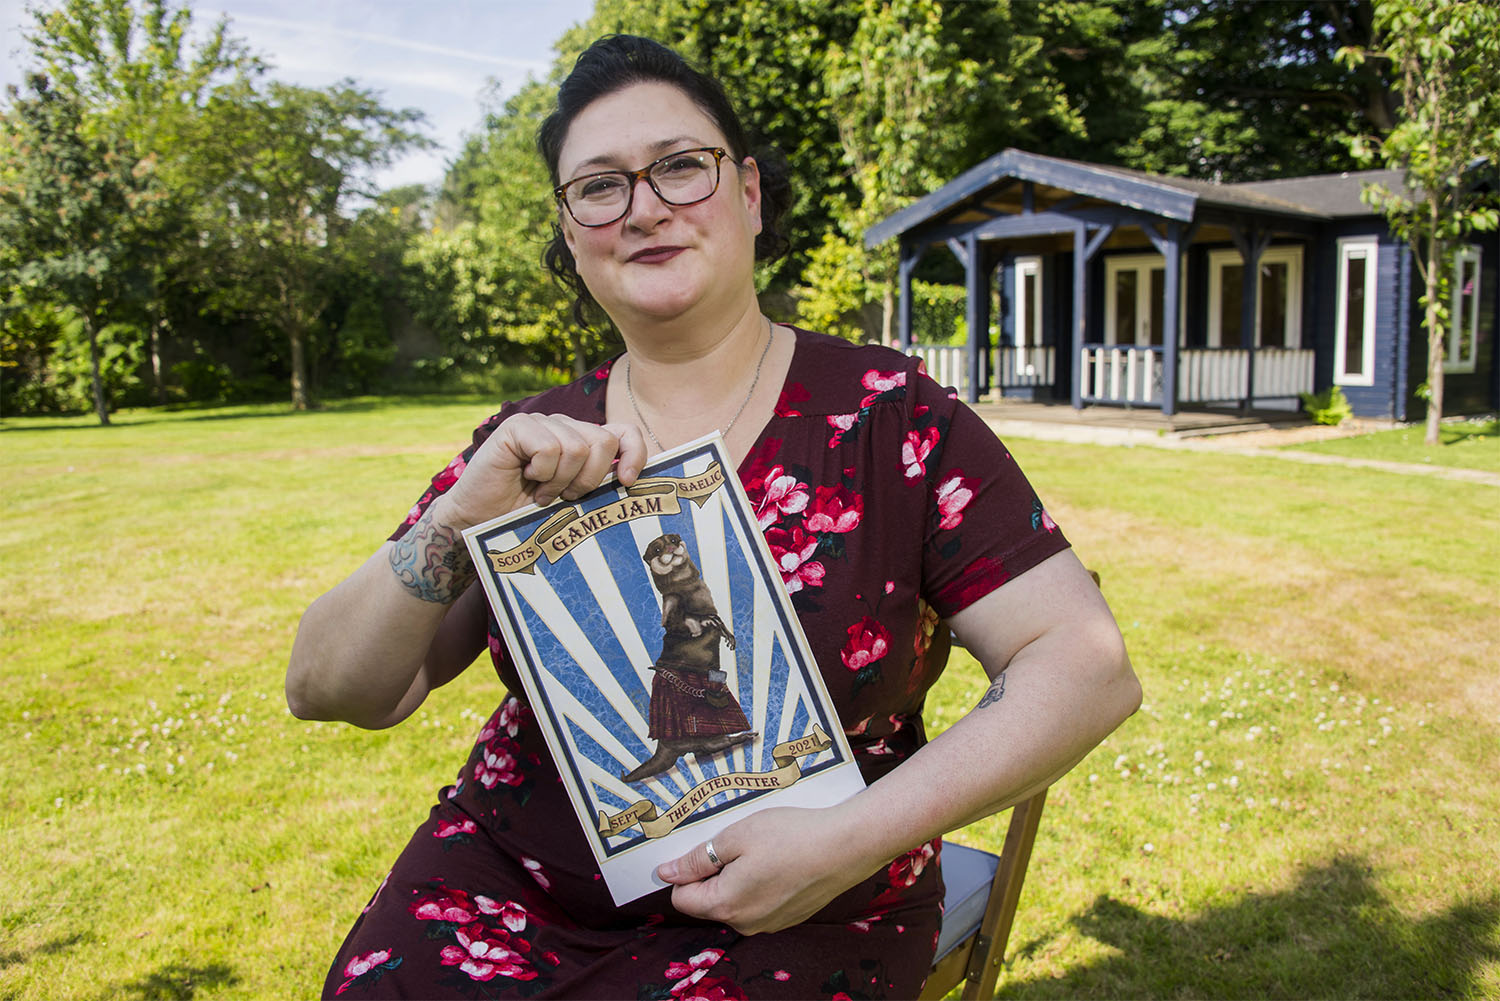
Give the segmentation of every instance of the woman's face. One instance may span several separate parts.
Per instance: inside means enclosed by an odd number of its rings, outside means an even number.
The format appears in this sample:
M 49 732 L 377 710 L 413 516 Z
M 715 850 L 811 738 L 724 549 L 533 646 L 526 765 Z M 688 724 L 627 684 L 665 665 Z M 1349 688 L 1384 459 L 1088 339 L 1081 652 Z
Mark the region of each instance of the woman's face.
M 754 241 L 761 228 L 759 176 L 753 160 L 747 158 L 737 169 L 731 154 L 721 161 L 719 187 L 710 198 L 685 207 L 664 203 L 645 180 L 636 182 L 628 213 L 620 220 L 601 227 L 583 227 L 560 207 L 564 237 L 590 293 L 622 328 L 692 316 L 735 315 L 744 310 L 746 293 L 753 297 Z M 561 182 L 598 171 L 639 169 L 669 153 L 696 147 L 728 146 L 725 138 L 709 117 L 683 92 L 669 83 L 639 83 L 600 98 L 581 111 L 569 127 L 559 153 L 558 171 Z

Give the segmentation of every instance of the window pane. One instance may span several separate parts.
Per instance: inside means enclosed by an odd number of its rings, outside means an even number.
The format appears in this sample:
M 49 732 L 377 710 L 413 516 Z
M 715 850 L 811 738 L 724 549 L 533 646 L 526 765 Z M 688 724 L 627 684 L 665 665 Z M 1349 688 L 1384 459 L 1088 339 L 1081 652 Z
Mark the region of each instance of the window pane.
M 1039 276 L 1035 268 L 1028 268 L 1023 273 L 1023 283 L 1024 289 L 1018 340 L 1021 345 L 1040 345 Z
M 1287 311 L 1289 292 L 1289 265 L 1283 261 L 1261 265 L 1260 270 L 1261 281 L 1260 286 L 1260 345 L 1268 347 L 1286 347 Z
M 1151 313 L 1149 339 L 1149 343 L 1155 346 L 1163 345 L 1165 286 L 1165 274 L 1164 269 L 1152 269 L 1150 273 L 1151 295 Z
M 1243 343 L 1241 321 L 1241 314 L 1243 303 L 1243 264 L 1227 264 L 1222 267 L 1220 280 L 1221 292 L 1220 345 L 1224 347 L 1240 347 Z
M 1351 254 L 1346 259 L 1346 274 L 1343 293 L 1345 298 L 1344 367 L 1346 375 L 1365 376 L 1363 355 L 1366 332 L 1365 328 L 1366 272 L 1367 262 L 1364 256 Z
M 1452 319 L 1457 337 L 1455 342 L 1456 346 L 1452 361 L 1467 364 L 1473 360 L 1473 332 L 1478 302 L 1478 276 L 1477 262 L 1471 257 L 1461 258 L 1456 306 Z
M 1117 343 L 1131 344 L 1135 342 L 1137 273 L 1133 270 L 1121 270 L 1115 273 L 1115 331 Z

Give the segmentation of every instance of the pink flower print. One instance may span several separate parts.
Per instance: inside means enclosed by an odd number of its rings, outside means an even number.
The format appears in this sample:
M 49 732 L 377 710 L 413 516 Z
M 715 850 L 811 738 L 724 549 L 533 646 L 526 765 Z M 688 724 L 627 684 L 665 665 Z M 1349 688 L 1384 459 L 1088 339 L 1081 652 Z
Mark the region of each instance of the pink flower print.
M 794 408 L 796 404 L 809 400 L 811 396 L 807 389 L 800 382 L 791 382 L 786 384 L 779 398 L 774 410 L 775 416 L 784 417 L 793 417 L 802 416 L 800 411 Z
M 958 527 L 963 520 L 963 511 L 975 495 L 973 490 L 977 483 L 964 477 L 961 469 L 956 469 L 937 486 L 934 493 L 940 517 L 939 529 L 948 530 Z
M 454 931 L 459 946 L 444 946 L 439 958 L 443 965 L 456 966 L 474 980 L 486 982 L 499 976 L 520 980 L 536 979 L 537 974 L 521 954 L 510 947 L 504 939 L 492 937 L 482 925 L 472 924 Z
M 896 753 L 888 746 L 884 737 L 878 739 L 875 743 L 863 749 L 865 754 L 875 756 L 882 756 Z
M 527 927 L 529 912 L 521 905 L 513 901 L 507 901 L 498 911 L 502 924 L 513 933 L 519 933 Z
M 474 768 L 474 779 L 487 789 L 494 789 L 497 784 L 503 783 L 509 786 L 519 786 L 523 780 L 518 768 L 518 762 L 508 748 L 503 745 L 504 737 L 488 742 Z
M 817 486 L 815 493 L 815 500 L 811 511 L 806 520 L 806 528 L 813 533 L 846 533 L 852 531 L 861 521 L 863 510 L 863 497 L 840 485 L 835 487 Z
M 522 856 L 521 861 L 524 867 L 538 884 L 544 889 L 550 889 L 550 880 L 541 864 L 530 857 Z
M 930 427 L 921 432 L 913 431 L 908 433 L 902 446 L 901 459 L 906 478 L 910 480 L 924 476 L 926 472 L 924 463 L 939 439 L 938 428 Z
M 361 979 L 378 980 L 383 974 L 400 966 L 402 961 L 399 957 L 392 961 L 390 949 L 383 949 L 352 957 L 342 972 L 347 979 L 336 990 L 336 995 L 342 993 Z
M 477 826 L 472 819 L 465 819 L 459 822 L 447 821 L 443 822 L 433 833 L 434 838 L 445 839 L 459 835 L 471 835 L 477 832 Z
M 805 533 L 800 525 L 789 529 L 773 528 L 764 533 L 774 560 L 777 564 L 789 593 L 796 593 L 806 587 L 821 587 L 826 570 L 822 563 L 810 559 L 820 543 L 817 536 Z
M 433 486 L 439 492 L 443 492 L 449 489 L 460 477 L 466 467 L 466 460 L 463 454 L 459 454 L 433 479 Z
M 913 886 L 929 861 L 937 855 L 937 843 L 935 839 L 896 858 L 889 866 L 888 875 L 891 886 L 899 888 Z
M 700 973 L 691 977 L 691 988 L 678 995 L 680 1001 L 745 1001 L 746 996 L 734 981 L 726 977 L 713 977 Z
M 861 401 L 861 408 L 868 408 L 882 394 L 906 385 L 906 375 L 905 371 L 887 372 L 872 369 L 866 372 L 861 381 L 863 386 L 870 391 Z
M 469 899 L 468 894 L 460 890 L 445 890 L 427 895 L 411 905 L 410 913 L 419 920 L 443 921 L 458 924 L 467 924 L 474 921 L 479 913 L 477 906 Z
M 715 948 L 708 948 L 689 958 L 686 963 L 674 961 L 668 966 L 663 975 L 668 978 L 679 979 L 690 976 L 695 971 L 707 970 L 720 960 L 724 954 L 724 950 Z
M 873 716 L 868 716 L 851 728 L 846 728 L 845 732 L 847 736 L 856 736 L 863 735 L 868 727 L 869 723 L 873 721 Z
M 882 624 L 872 617 L 864 616 L 860 621 L 848 627 L 847 633 L 849 638 L 841 653 L 841 658 L 846 668 L 852 671 L 858 671 L 883 657 L 888 650 L 891 638 L 889 631 Z
M 828 444 L 830 448 L 836 447 L 847 433 L 859 423 L 859 412 L 854 413 L 829 415 L 826 419 L 829 426 L 833 429 L 833 433 L 830 437 Z
M 763 481 L 765 492 L 756 507 L 758 519 L 762 529 L 768 528 L 783 516 L 800 513 L 807 507 L 809 500 L 807 485 L 798 481 L 795 477 L 785 473 L 782 466 L 776 465 L 769 471 Z
M 876 393 L 883 392 L 906 385 L 906 373 L 902 371 L 885 372 L 877 369 L 871 369 L 866 372 L 861 379 L 861 383 L 866 389 Z
M 773 979 L 779 982 L 786 982 L 790 980 L 790 975 L 788 971 L 782 970 L 776 970 L 772 975 Z

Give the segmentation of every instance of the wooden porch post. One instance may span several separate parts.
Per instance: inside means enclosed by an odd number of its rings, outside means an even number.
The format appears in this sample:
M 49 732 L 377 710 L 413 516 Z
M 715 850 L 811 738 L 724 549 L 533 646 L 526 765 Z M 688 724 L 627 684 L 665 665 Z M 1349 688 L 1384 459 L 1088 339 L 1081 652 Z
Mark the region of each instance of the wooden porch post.
M 988 390 L 987 379 L 982 362 L 990 350 L 989 331 L 989 269 L 985 267 L 984 254 L 977 236 L 972 233 L 964 237 L 966 281 L 966 312 L 967 336 L 966 340 L 968 372 L 967 401 L 972 404 L 978 402 L 981 391 Z
M 1178 366 L 1179 316 L 1179 297 L 1181 261 L 1180 253 L 1182 228 L 1178 222 L 1168 222 L 1162 251 L 1165 259 L 1163 317 L 1163 385 L 1162 413 L 1169 418 L 1176 414 L 1176 386 Z
M 1087 258 L 1086 241 L 1086 227 L 1080 222 L 1074 229 L 1073 292 L 1073 328 L 1071 342 L 1072 357 L 1071 362 L 1071 402 L 1075 410 L 1082 410 L 1082 382 L 1083 372 L 1082 349 L 1085 342 L 1085 309 L 1086 305 L 1085 284 Z
M 898 342 L 903 352 L 909 351 L 912 343 L 912 276 L 920 256 L 919 252 L 904 239 L 900 243 L 897 330 Z

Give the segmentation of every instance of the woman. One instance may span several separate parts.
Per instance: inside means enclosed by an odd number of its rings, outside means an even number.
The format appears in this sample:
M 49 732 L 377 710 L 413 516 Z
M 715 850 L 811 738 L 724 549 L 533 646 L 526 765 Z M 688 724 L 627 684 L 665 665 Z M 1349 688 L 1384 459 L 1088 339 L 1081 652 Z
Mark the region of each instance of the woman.
M 506 407 L 477 430 L 473 446 L 438 475 L 391 541 L 305 613 L 293 650 L 286 691 L 295 715 L 385 728 L 402 720 L 488 646 L 510 691 L 520 691 L 464 551 L 461 529 L 528 504 L 582 496 L 612 469 L 629 485 L 650 455 L 720 429 L 759 517 L 870 787 L 848 801 L 820 809 L 765 809 L 657 871 L 673 888 L 613 907 L 527 707 L 508 697 L 482 731 L 472 755 L 356 923 L 328 975 L 330 996 L 914 997 L 930 965 L 940 916 L 939 835 L 1021 800 L 1060 777 L 1138 706 L 1140 693 L 1109 610 L 1005 450 L 977 418 L 903 356 L 773 324 L 759 312 L 753 281 L 757 251 L 773 251 L 788 189 L 753 158 L 723 90 L 667 49 L 639 37 L 603 38 L 580 57 L 538 139 L 560 203 L 549 263 L 581 296 L 604 310 L 624 337 L 626 353 L 579 382 Z M 993 684 L 977 706 L 936 741 L 924 742 L 921 705 L 946 656 L 940 615 L 982 663 Z

